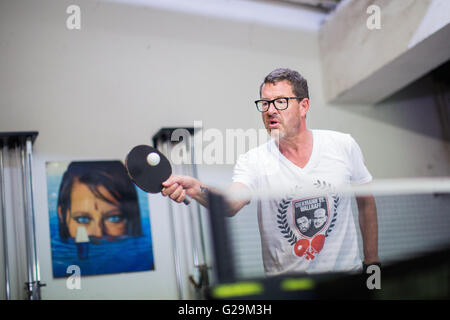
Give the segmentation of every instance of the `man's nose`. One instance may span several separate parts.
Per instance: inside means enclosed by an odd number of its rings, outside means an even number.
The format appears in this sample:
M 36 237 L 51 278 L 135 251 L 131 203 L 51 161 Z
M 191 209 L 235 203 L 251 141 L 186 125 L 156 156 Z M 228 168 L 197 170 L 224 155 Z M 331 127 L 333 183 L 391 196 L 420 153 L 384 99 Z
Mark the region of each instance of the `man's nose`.
M 275 102 L 273 101 L 271 102 L 269 102 L 269 106 L 267 112 L 268 115 L 271 115 L 278 112 L 278 111 L 275 106 Z

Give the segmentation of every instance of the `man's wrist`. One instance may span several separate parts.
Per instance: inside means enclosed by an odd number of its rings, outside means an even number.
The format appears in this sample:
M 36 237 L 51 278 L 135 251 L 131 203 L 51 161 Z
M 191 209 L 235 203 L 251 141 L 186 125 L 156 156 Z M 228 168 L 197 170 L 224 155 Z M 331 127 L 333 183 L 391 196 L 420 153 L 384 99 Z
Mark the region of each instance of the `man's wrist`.
M 206 203 L 208 199 L 208 195 L 210 191 L 208 187 L 202 184 L 199 184 L 197 191 L 198 189 L 197 195 L 195 198 L 202 203 Z

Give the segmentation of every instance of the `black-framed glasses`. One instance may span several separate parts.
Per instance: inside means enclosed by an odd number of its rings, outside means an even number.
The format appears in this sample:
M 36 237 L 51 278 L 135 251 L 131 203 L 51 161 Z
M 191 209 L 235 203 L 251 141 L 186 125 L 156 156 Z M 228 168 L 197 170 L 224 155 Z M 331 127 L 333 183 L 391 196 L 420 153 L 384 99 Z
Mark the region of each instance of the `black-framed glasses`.
M 296 99 L 300 100 L 303 98 L 295 97 L 281 97 L 271 100 L 261 99 L 263 100 L 256 100 L 255 103 L 258 110 L 258 111 L 262 112 L 266 112 L 269 108 L 271 103 L 273 103 L 274 107 L 278 110 L 284 110 L 288 108 L 288 103 L 290 99 Z

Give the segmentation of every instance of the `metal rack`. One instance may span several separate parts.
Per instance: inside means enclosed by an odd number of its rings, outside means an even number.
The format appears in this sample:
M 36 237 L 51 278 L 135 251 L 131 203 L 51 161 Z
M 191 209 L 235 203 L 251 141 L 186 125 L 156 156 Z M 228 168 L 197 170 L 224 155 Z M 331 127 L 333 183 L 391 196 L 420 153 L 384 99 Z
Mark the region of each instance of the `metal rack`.
M 206 290 L 209 286 L 209 277 L 208 273 L 209 269 L 205 244 L 205 233 L 202 215 L 202 210 L 200 206 L 196 201 L 192 201 L 188 206 L 175 204 L 172 200 L 168 199 L 169 214 L 172 242 L 173 257 L 175 268 L 178 298 L 183 299 L 193 298 L 198 299 L 205 299 Z M 194 127 L 187 127 L 169 128 L 165 127 L 160 129 L 152 138 L 153 146 L 167 156 L 172 163 L 173 174 L 178 174 L 187 175 L 198 179 L 198 173 L 195 158 L 195 153 L 193 140 L 195 132 Z M 171 155 L 175 147 L 184 154 L 184 160 L 174 162 Z
M 35 217 L 33 197 L 32 168 L 32 146 L 38 134 L 35 130 L 30 132 L 0 132 L 0 187 L 2 232 L 5 291 L 5 299 L 18 299 L 22 298 L 19 281 L 25 276 L 19 275 L 13 276 L 11 265 L 15 265 L 14 272 L 20 272 L 20 254 L 26 260 L 26 279 L 25 286 L 26 298 L 30 300 L 41 300 L 40 288 L 45 285 L 40 282 L 39 264 L 36 247 Z M 23 239 L 26 247 L 21 248 Z M 13 287 L 16 292 L 13 297 Z

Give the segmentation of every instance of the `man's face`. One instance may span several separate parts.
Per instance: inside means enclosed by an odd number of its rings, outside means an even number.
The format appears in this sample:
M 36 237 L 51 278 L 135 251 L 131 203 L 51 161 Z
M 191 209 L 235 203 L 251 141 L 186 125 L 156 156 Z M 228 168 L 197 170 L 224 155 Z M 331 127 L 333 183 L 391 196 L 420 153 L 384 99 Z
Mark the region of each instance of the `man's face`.
M 263 121 L 266 129 L 270 135 L 281 139 L 290 137 L 298 133 L 301 127 L 301 120 L 302 116 L 306 115 L 307 108 L 305 109 L 306 103 L 309 108 L 309 103 L 308 99 L 305 99 L 300 102 L 294 99 L 290 99 L 288 102 L 288 108 L 284 110 L 277 110 L 272 103 L 267 111 L 262 113 Z M 261 99 L 271 100 L 282 97 L 295 97 L 291 83 L 287 80 L 283 80 L 275 83 L 265 83 L 262 88 L 261 93 Z
M 326 213 L 324 209 L 319 209 L 314 212 L 314 224 L 315 228 L 320 228 L 326 221 Z
M 297 223 L 299 227 L 301 232 L 305 232 L 309 229 L 311 222 L 311 220 L 304 216 L 301 217 L 297 219 Z

